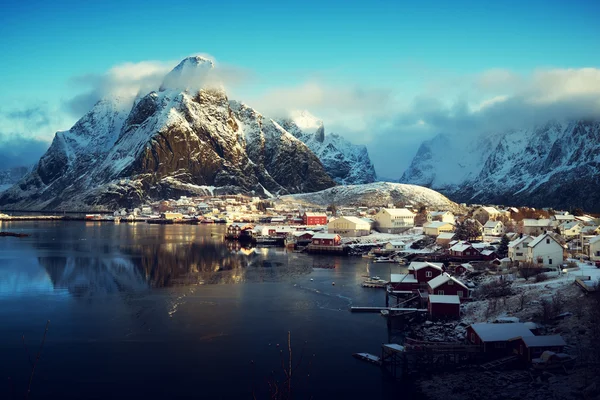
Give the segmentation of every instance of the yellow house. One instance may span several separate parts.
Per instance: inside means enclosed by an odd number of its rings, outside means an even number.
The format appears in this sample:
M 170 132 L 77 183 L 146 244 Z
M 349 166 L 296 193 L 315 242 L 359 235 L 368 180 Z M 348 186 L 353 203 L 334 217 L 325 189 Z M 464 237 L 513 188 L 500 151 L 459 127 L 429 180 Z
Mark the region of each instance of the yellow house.
M 430 236 L 435 236 L 437 237 L 440 233 L 445 232 L 454 232 L 454 225 L 450 223 L 446 222 L 438 221 L 428 222 L 423 225 L 424 230 L 424 234 Z

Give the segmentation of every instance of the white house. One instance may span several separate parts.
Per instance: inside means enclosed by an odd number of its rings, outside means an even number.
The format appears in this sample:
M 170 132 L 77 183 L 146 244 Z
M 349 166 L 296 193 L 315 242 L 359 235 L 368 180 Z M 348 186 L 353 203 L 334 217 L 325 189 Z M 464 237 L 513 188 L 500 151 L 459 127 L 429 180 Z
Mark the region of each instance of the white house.
M 595 236 L 589 240 L 589 251 L 590 259 L 596 261 L 600 260 L 600 236 Z
M 513 261 L 526 261 L 528 252 L 528 244 L 532 242 L 534 238 L 528 235 L 524 235 L 516 240 L 510 242 L 508 246 L 508 257 Z
M 370 223 L 361 218 L 350 216 L 344 216 L 331 221 L 327 225 L 329 233 L 335 233 L 341 236 L 348 236 L 355 237 L 369 235 L 371 227 Z
M 389 252 L 397 251 L 401 251 L 405 250 L 406 246 L 405 242 L 399 241 L 389 241 L 391 242 L 387 242 L 384 246 L 384 249 Z
M 447 222 L 437 221 L 428 222 L 423 225 L 425 235 L 433 236 L 437 237 L 440 233 L 445 232 L 454 232 L 454 228 L 453 224 Z
M 502 213 L 494 207 L 478 207 L 473 213 L 473 218 L 480 220 L 486 221 L 491 220 L 495 220 L 502 215 Z
M 552 222 L 550 219 L 523 219 L 523 225 L 522 230 L 524 234 L 533 235 L 540 235 L 544 233 L 553 229 Z
M 455 224 L 455 217 L 453 213 L 449 211 L 433 211 L 435 212 L 430 212 L 427 214 L 427 218 L 428 222 L 437 221 Z
M 384 233 L 400 233 L 414 227 L 415 214 L 406 208 L 397 209 L 391 208 L 383 208 L 373 217 L 378 231 Z
M 559 227 L 562 236 L 566 238 L 569 238 L 574 237 L 580 235 L 583 226 L 580 222 L 573 220 L 571 221 L 563 222 Z
M 551 267 L 558 267 L 564 262 L 563 253 L 563 246 L 550 234 L 546 233 L 538 236 L 533 241 L 528 244 L 527 261 L 540 266 Z
M 484 228 L 484 235 L 493 236 L 499 236 L 505 233 L 505 228 L 504 224 L 500 221 L 489 220 L 485 223 Z

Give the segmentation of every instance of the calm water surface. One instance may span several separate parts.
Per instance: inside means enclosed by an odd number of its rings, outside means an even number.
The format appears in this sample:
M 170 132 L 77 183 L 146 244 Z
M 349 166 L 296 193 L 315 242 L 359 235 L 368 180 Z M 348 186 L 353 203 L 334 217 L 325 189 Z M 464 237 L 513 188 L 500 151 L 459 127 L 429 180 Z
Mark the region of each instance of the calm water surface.
M 380 343 L 389 341 L 385 320 L 376 314 L 350 314 L 349 305 L 384 305 L 384 291 L 359 287 L 365 273 L 389 278 L 390 264 L 369 265 L 363 258 L 312 256 L 290 252 L 277 248 L 242 250 L 222 241 L 223 226 L 206 226 L 92 223 L 80 222 L 2 222 L 0 230 L 30 233 L 28 238 L 0 238 L 0 376 L 5 384 L 0 387 L 0 398 L 23 398 L 30 375 L 29 360 L 21 339 L 24 334 L 32 358 L 40 345 L 46 319 L 51 321 L 42 357 L 36 369 L 30 398 L 95 399 L 122 398 L 252 398 L 253 389 L 258 398 L 268 398 L 267 381 L 272 373 L 282 379 L 280 348 L 287 346 L 287 332 L 291 330 L 294 362 L 300 362 L 295 381 L 295 398 L 399 398 L 411 398 L 409 391 L 386 379 L 378 368 L 352 358 L 354 352 L 380 353 Z M 318 268 L 335 263 L 336 269 Z

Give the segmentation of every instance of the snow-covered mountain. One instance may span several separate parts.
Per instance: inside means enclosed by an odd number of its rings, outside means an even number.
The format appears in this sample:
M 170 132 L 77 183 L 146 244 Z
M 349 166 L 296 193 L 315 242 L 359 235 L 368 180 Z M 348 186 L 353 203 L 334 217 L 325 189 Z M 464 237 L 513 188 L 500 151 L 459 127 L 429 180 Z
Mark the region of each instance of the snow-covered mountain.
M 402 203 L 416 207 L 424 205 L 431 209 L 442 210 L 461 211 L 461 207 L 443 195 L 431 189 L 415 185 L 383 182 L 377 182 L 368 184 L 339 186 L 312 193 L 290 195 L 280 197 L 284 202 L 299 202 L 310 205 L 326 206 L 332 204 L 339 206 L 386 206 L 390 204 Z
M 441 134 L 422 144 L 410 166 L 403 174 L 401 182 L 423 185 L 441 191 L 458 202 L 489 203 L 561 208 L 580 207 L 589 211 L 600 211 L 600 121 L 581 121 L 559 122 L 553 121 L 530 129 L 511 130 L 494 134 L 480 135 L 474 141 Z
M 208 73 L 214 66 L 212 61 L 201 57 L 191 57 L 185 59 L 166 76 L 158 91 L 138 95 L 133 104 L 118 98 L 101 100 L 68 131 L 57 133 L 51 146 L 33 169 L 20 182 L 0 195 L 0 205 L 14 209 L 100 209 L 120 206 L 131 207 L 148 200 L 167 198 L 185 194 L 234 193 L 265 195 L 317 191 L 336 185 L 315 154 L 303 143 L 275 122 L 245 105 L 229 101 L 224 90 L 212 81 Z
M 16 183 L 24 176 L 28 173 L 31 167 L 21 166 L 23 167 L 14 167 L 6 169 L 0 170 L 0 192 L 6 190 Z
M 278 121 L 286 130 L 306 144 L 318 157 L 331 177 L 339 184 L 347 185 L 369 183 L 376 181 L 376 175 L 374 167 L 369 157 L 366 145 L 355 145 L 335 133 L 326 134 L 323 122 L 312 115 L 307 111 L 297 111 L 292 113 L 290 117 Z

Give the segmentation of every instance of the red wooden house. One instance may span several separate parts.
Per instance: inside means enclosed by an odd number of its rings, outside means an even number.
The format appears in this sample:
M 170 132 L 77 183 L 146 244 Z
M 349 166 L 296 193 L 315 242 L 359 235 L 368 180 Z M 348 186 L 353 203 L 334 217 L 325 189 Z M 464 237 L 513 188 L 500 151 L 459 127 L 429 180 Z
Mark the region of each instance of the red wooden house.
M 459 242 L 452 246 L 449 250 L 449 255 L 454 258 L 475 259 L 481 257 L 480 252 L 475 248 L 468 242 Z
M 460 318 L 460 298 L 455 295 L 428 295 L 428 311 L 431 317 L 436 319 L 439 318 Z
M 428 281 L 442 274 L 443 270 L 443 263 L 419 262 L 411 262 L 408 268 L 408 274 L 391 274 L 390 283 L 392 290 L 401 291 L 411 291 L 426 287 Z
M 470 298 L 470 292 L 468 287 L 461 282 L 455 278 L 446 273 L 445 273 L 427 282 L 429 295 L 435 294 L 436 295 L 456 295 L 462 300 Z
M 510 343 L 511 339 L 527 337 L 533 337 L 533 334 L 524 323 L 476 323 L 467 327 L 466 334 L 466 338 L 469 343 L 482 346 L 483 350 L 487 358 L 498 358 L 512 354 L 513 348 Z
M 305 225 L 326 225 L 327 223 L 327 216 L 325 213 L 305 212 L 302 217 L 304 226 Z
M 456 275 L 460 275 L 464 274 L 468 272 L 474 272 L 474 268 L 471 264 L 467 263 L 463 263 L 463 264 L 458 265 L 454 268 L 454 272 Z
M 317 233 L 312 236 L 312 244 L 320 246 L 337 246 L 341 245 L 341 237 L 337 234 L 321 233 Z
M 523 360 L 529 363 L 535 358 L 539 358 L 544 351 L 551 351 L 557 353 L 562 353 L 566 344 L 562 337 L 559 335 L 551 335 L 549 336 L 528 336 L 515 338 L 510 341 L 514 353 L 519 355 Z

